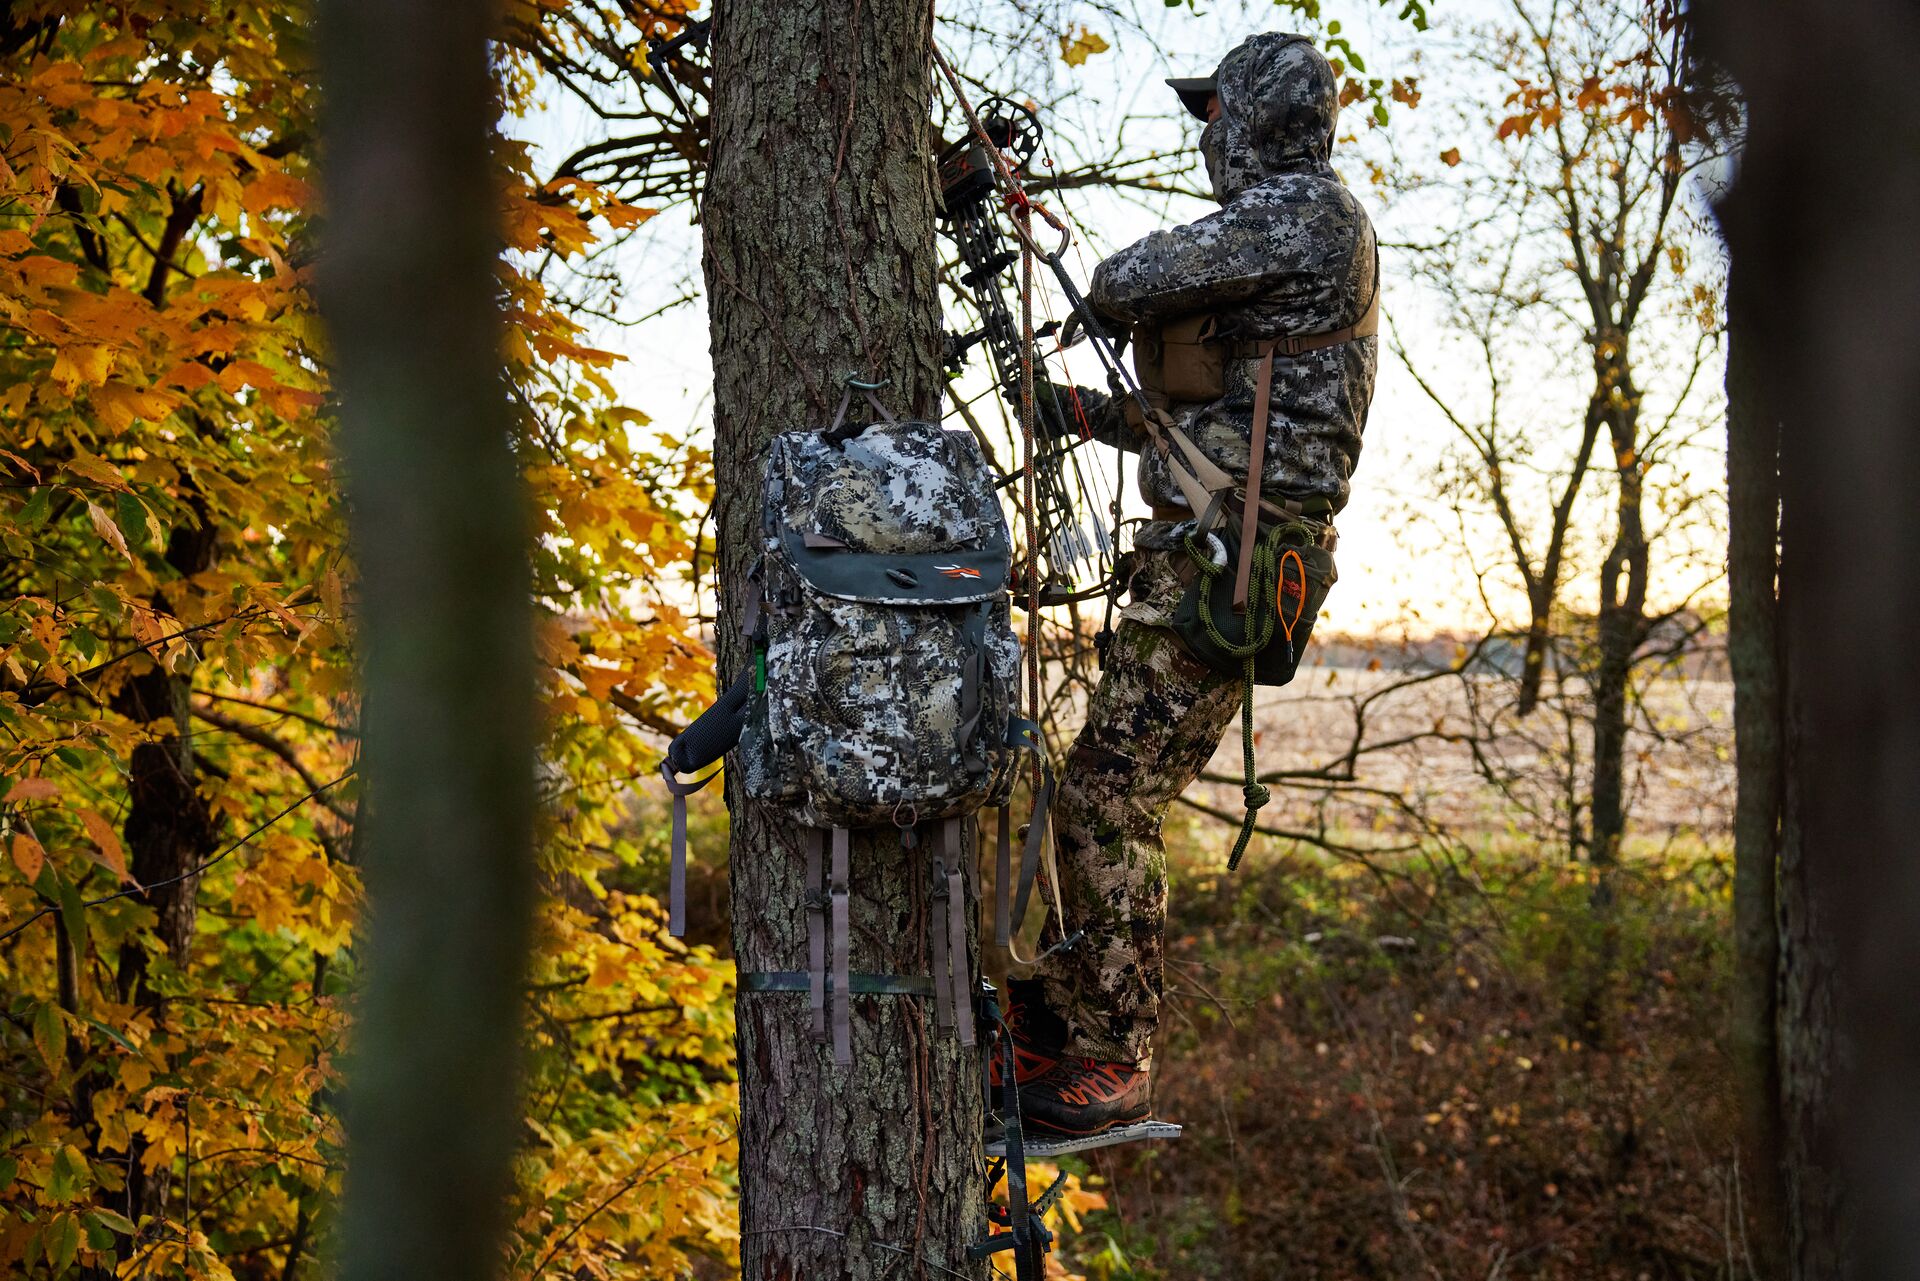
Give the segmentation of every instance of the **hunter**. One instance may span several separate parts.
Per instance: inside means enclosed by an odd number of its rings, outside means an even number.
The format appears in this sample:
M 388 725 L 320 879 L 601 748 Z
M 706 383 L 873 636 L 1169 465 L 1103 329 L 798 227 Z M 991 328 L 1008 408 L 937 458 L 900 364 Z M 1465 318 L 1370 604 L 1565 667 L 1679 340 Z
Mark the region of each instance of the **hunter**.
M 1263 32 L 1233 48 L 1210 77 L 1168 81 L 1190 113 L 1206 122 L 1199 142 L 1219 210 L 1191 224 L 1158 231 L 1104 260 L 1094 273 L 1088 298 L 1111 332 L 1130 328 L 1146 389 L 1193 445 L 1242 486 L 1257 453 L 1261 499 L 1313 532 L 1310 545 L 1324 553 L 1325 581 L 1301 599 L 1312 606 L 1289 636 L 1287 678 L 1331 575 L 1332 519 L 1346 503 L 1376 376 L 1378 256 L 1372 223 L 1330 164 L 1339 104 L 1336 76 L 1327 59 L 1303 36 Z M 1066 920 L 1048 922 L 1045 944 L 1081 930 L 1077 944 L 1048 956 L 1009 993 L 1023 1112 L 1036 1136 L 1087 1137 L 1150 1118 L 1149 1072 L 1162 995 L 1167 878 L 1162 822 L 1171 803 L 1197 778 L 1240 708 L 1244 684 L 1237 672 L 1198 662 L 1175 628 L 1174 611 L 1195 579 L 1195 511 L 1168 463 L 1180 455 L 1148 446 L 1140 414 L 1119 401 L 1076 388 L 1095 438 L 1140 452 L 1139 485 L 1153 518 L 1138 529 L 1125 573 L 1129 596 L 1052 813 Z M 1191 334 L 1196 318 L 1222 353 L 1217 395 L 1156 386 L 1141 356 L 1181 325 Z M 1264 434 L 1254 424 L 1259 402 L 1266 406 Z

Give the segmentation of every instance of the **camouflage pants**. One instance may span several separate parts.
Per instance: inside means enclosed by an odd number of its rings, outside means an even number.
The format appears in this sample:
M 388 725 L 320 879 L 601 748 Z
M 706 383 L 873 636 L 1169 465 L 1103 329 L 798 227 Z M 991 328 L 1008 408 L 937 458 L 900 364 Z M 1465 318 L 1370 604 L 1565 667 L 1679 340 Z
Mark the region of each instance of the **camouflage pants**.
M 1162 993 L 1167 883 L 1162 821 L 1170 805 L 1198 776 L 1240 708 L 1240 683 L 1213 673 L 1190 658 L 1171 631 L 1140 620 L 1153 615 L 1151 593 L 1135 590 L 1134 600 L 1149 607 L 1125 611 L 1054 804 L 1053 821 L 1067 931 L 1085 931 L 1077 945 L 1044 961 L 1038 970 L 1049 1005 L 1070 1025 L 1069 1052 L 1107 1061 L 1143 1063 L 1150 1057 Z M 1049 920 L 1042 941 L 1050 946 L 1062 937 L 1061 923 Z

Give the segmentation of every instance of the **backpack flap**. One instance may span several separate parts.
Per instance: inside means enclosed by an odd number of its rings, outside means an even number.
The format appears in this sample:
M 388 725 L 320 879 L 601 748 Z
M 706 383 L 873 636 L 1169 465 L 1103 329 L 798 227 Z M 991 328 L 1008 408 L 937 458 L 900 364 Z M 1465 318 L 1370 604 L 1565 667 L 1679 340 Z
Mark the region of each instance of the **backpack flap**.
M 1005 544 L 908 554 L 869 552 L 809 544 L 803 532 L 789 529 L 783 533 L 782 548 L 791 567 L 816 592 L 848 601 L 897 606 L 949 605 L 987 602 L 1005 594 L 1011 554 Z

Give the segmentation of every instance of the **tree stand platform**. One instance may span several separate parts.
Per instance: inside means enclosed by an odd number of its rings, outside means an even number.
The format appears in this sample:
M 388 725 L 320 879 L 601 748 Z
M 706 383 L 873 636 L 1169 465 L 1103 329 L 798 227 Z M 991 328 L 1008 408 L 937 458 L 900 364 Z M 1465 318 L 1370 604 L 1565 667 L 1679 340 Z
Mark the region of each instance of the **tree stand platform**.
M 1133 1142 L 1178 1140 L 1182 1132 L 1181 1125 L 1155 1121 L 1145 1121 L 1127 1125 L 1116 1126 L 1096 1134 L 1080 1137 L 1062 1137 L 1043 1136 L 1029 1132 L 1023 1135 L 1023 1153 L 1029 1159 L 1044 1159 L 1056 1156 L 1093 1150 Z M 986 1145 L 988 1157 L 1000 1158 L 1006 1156 L 1004 1140 L 996 1138 Z

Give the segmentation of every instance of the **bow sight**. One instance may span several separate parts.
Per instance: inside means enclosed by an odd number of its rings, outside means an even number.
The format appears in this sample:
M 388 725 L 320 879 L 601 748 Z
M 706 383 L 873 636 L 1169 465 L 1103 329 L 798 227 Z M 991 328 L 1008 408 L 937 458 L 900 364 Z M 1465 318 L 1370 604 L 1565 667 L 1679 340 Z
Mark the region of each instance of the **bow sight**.
M 1023 172 L 1040 150 L 1044 132 L 1032 107 L 997 96 L 981 104 L 978 115 L 985 138 L 969 131 L 943 149 L 936 160 L 941 200 L 941 230 L 958 252 L 952 282 L 978 322 L 969 328 L 947 330 L 943 361 L 952 376 L 963 370 L 975 348 L 985 346 L 997 386 L 1016 424 L 1020 421 L 1022 374 L 1042 367 L 1037 341 L 1060 333 L 1058 322 L 1047 321 L 1025 338 L 1008 296 L 1031 285 L 1013 271 L 1022 258 L 1020 235 L 994 197 L 1001 183 L 989 140 L 1010 172 Z M 1077 447 L 1089 438 L 1089 424 L 1071 392 L 1037 377 L 1033 389 L 1036 438 L 1033 456 L 1036 539 L 1041 605 L 1061 604 L 1101 593 L 1110 574 L 1113 546 L 1097 512 L 1084 525 L 1073 498 L 1074 491 L 1090 501 L 1091 492 L 1077 456 Z M 997 487 L 1006 490 L 1024 479 L 1022 471 L 1001 469 Z M 1090 567 L 1096 572 L 1096 585 L 1083 592 L 1074 587 Z

